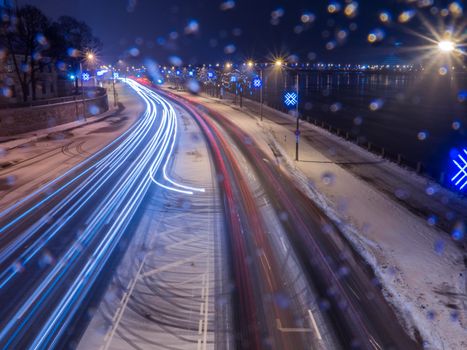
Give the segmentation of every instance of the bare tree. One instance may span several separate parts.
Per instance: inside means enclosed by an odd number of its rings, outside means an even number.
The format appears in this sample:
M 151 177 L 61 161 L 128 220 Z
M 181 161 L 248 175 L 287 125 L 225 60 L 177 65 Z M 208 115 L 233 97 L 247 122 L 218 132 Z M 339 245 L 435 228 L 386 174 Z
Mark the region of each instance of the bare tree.
M 31 89 L 31 99 L 36 100 L 37 72 L 45 65 L 60 62 L 66 63 L 62 66 L 70 68 L 76 75 L 75 86 L 78 90 L 78 78 L 76 73 L 86 51 L 99 52 L 102 48 L 102 42 L 93 35 L 91 28 L 85 23 L 68 16 L 62 16 L 55 22 L 51 23 L 47 17 L 37 8 L 33 6 L 27 5 L 18 9 L 11 9 L 8 16 L 3 16 L 0 20 L 0 48 L 4 47 L 8 58 L 11 62 L 22 92 L 23 101 L 27 102 Z
M 102 48 L 102 43 L 98 38 L 94 36 L 91 28 L 86 23 L 69 16 L 61 16 L 56 22 L 52 24 L 52 32 L 60 36 L 54 44 L 57 56 L 67 64 L 76 73 L 79 69 L 80 62 L 83 58 L 85 51 L 99 52 Z M 75 87 L 78 88 L 78 77 L 75 73 Z
M 41 65 L 45 62 L 43 53 L 49 46 L 48 40 L 46 39 L 45 35 L 50 25 L 48 18 L 37 8 L 32 6 L 27 5 L 17 10 L 14 22 L 6 23 L 2 26 L 2 41 L 5 43 L 17 77 L 21 87 L 23 100 L 27 102 L 29 94 L 29 88 L 31 85 L 31 99 L 36 100 L 36 73 L 41 69 Z

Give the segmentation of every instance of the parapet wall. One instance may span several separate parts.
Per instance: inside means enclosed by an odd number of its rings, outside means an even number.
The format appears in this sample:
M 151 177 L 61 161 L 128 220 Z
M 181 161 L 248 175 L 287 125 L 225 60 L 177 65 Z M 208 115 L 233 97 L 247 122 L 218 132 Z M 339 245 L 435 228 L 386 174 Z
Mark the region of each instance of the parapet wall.
M 84 102 L 81 96 L 77 96 L 70 101 L 37 106 L 16 108 L 0 109 L 0 136 L 12 136 L 20 134 L 53 127 L 59 125 L 76 121 L 82 120 L 86 117 L 103 113 L 109 109 L 108 98 L 105 89 L 100 88 L 86 91 Z M 83 111 L 86 112 L 85 117 Z

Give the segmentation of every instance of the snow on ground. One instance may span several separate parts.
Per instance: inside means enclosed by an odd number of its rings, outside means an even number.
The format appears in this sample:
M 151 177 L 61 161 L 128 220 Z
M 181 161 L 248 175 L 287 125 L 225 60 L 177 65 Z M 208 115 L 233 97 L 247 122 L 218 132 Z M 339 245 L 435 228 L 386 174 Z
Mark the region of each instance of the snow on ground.
M 124 110 L 112 110 L 101 115 L 88 118 L 86 122 L 79 121 L 62 125 L 49 129 L 40 130 L 30 133 L 16 136 L 7 140 L 0 140 L 0 210 L 10 206 L 26 194 L 57 177 L 99 150 L 119 136 L 133 124 L 143 111 L 142 101 L 127 87 L 117 85 L 120 101 L 124 105 Z
M 261 148 L 272 157 L 276 156 L 280 165 L 312 199 L 318 203 L 339 226 L 348 239 L 373 268 L 384 287 L 387 298 L 395 307 L 409 329 L 416 328 L 424 340 L 426 349 L 467 349 L 467 315 L 465 255 L 459 246 L 444 232 L 432 226 L 423 218 L 406 209 L 403 205 L 341 166 L 310 145 L 306 140 L 302 140 L 300 146 L 301 158 L 307 161 L 294 162 L 295 136 L 282 125 L 268 121 L 260 122 L 257 117 L 210 98 L 190 96 L 181 92 L 186 97 L 202 103 L 234 120 L 237 125 L 251 135 Z M 414 179 L 414 195 L 419 189 L 415 184 L 420 181 L 417 176 L 411 175 L 403 180 Z M 400 170 L 395 168 L 394 176 L 400 176 Z M 342 141 L 342 147 L 350 148 L 346 141 Z

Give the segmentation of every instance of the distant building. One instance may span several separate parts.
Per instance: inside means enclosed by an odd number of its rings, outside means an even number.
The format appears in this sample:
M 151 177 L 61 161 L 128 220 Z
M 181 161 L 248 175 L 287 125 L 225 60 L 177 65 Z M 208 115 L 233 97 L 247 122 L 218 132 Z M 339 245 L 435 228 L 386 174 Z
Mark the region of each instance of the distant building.
M 388 65 L 392 66 L 401 65 L 405 64 L 405 61 L 404 61 L 398 56 L 394 54 L 393 54 L 384 58 L 383 62 L 381 63 L 384 65 Z
M 0 62 L 0 104 L 9 104 L 20 103 L 24 101 L 22 88 L 15 71 L 15 67 L 11 56 L 8 56 L 6 59 Z M 54 98 L 59 96 L 58 79 L 58 73 L 53 63 L 41 64 L 35 75 L 36 99 L 45 99 Z M 27 94 L 27 101 L 31 100 L 33 89 L 32 82 L 29 82 Z M 20 63 L 24 60 L 23 56 L 17 55 L 16 58 Z

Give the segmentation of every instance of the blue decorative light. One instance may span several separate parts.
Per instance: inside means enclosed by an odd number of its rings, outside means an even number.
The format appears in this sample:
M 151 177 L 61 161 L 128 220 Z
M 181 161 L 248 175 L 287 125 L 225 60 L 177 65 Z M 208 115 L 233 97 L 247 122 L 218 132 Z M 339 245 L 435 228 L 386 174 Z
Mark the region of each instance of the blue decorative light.
M 190 77 L 193 77 L 194 76 L 194 72 L 193 71 L 189 71 L 189 73 L 188 73 Z
M 90 79 L 90 74 L 86 72 L 82 73 L 82 80 L 85 81 L 89 81 Z
M 119 73 L 118 72 L 114 72 L 113 74 L 113 78 L 116 79 L 120 78 L 119 77 Z
M 237 77 L 234 75 L 232 75 L 230 79 L 230 82 L 235 83 L 237 82 Z
M 298 103 L 298 94 L 295 92 L 286 92 L 284 95 L 284 104 L 288 107 L 295 107 Z
M 452 177 L 451 182 L 453 182 L 455 186 L 459 188 L 461 191 L 467 184 L 467 162 L 466 158 L 467 154 L 467 149 L 463 149 L 463 151 L 465 155 L 463 156 L 461 152 L 457 153 L 457 157 L 453 157 L 452 161 L 456 167 L 456 174 Z
M 214 78 L 214 72 L 210 71 L 207 73 L 208 78 L 210 79 Z
M 253 79 L 253 87 L 256 88 L 260 88 L 262 85 L 262 80 L 258 77 L 257 77 Z

